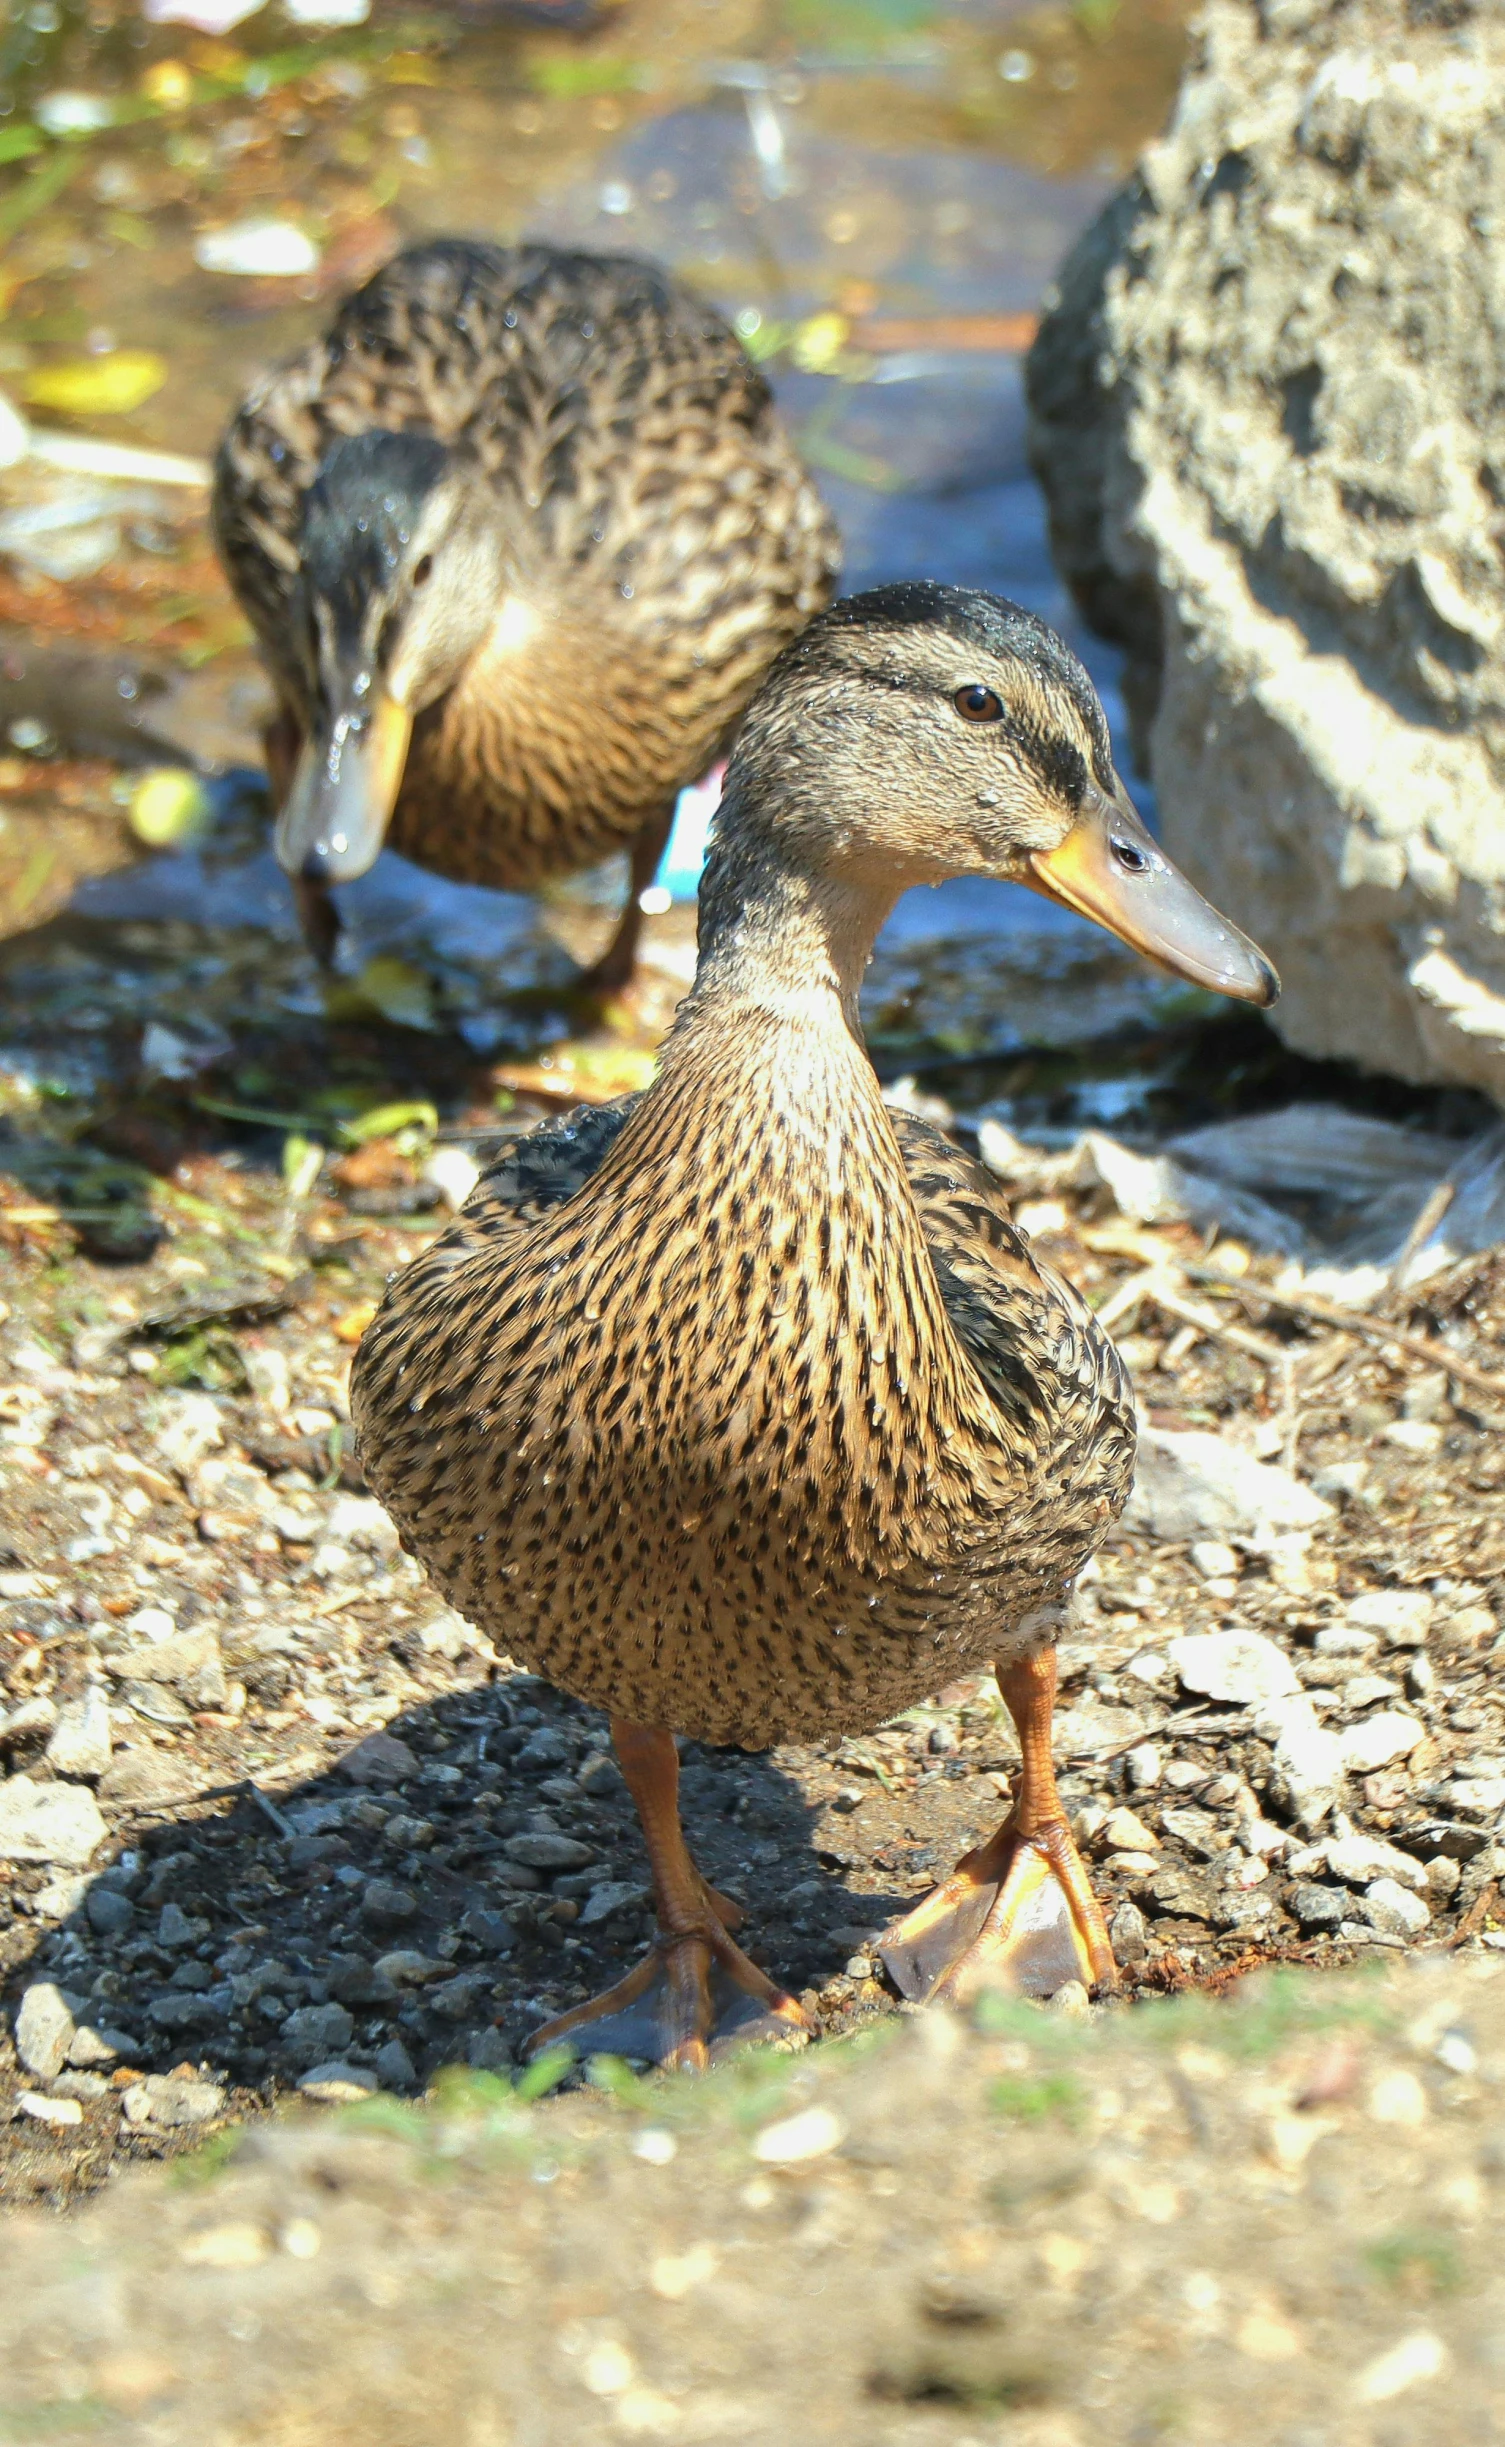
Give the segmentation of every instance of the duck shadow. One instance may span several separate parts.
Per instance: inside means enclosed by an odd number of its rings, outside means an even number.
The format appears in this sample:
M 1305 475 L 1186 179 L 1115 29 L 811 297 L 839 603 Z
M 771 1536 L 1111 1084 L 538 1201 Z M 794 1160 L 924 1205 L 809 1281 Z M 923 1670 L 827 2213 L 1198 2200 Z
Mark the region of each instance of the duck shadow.
M 242 2091 L 284 2091 L 323 2066 L 343 2066 L 387 2089 L 414 2090 L 451 2064 L 501 2072 L 517 2062 L 541 2023 L 620 1980 L 652 1940 L 648 1869 L 635 1811 L 610 1751 L 604 1718 L 525 1673 L 412 1706 L 306 1782 L 269 1791 L 252 1779 L 135 1816 L 113 1862 L 96 1872 L 65 1928 L 53 1978 L 89 1998 L 89 2020 L 121 2041 L 124 2060 L 161 2072 L 192 2059 Z M 741 1943 L 793 1993 L 819 1991 L 818 2023 L 882 2009 L 845 1964 L 912 1896 L 853 1889 L 853 1868 L 872 1866 L 859 1836 L 838 1852 L 824 1809 L 774 1757 L 682 1745 L 680 1802 L 688 1841 L 705 1876 L 746 1911 Z

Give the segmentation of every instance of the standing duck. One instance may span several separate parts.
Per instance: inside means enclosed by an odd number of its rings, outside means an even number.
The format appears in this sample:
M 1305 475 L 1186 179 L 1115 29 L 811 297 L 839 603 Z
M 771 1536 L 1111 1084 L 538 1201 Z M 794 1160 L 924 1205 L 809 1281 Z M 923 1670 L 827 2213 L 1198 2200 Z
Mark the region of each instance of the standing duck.
M 930 1127 L 886 1107 L 859 1033 L 858 991 L 876 934 L 901 890 L 962 873 L 1014 879 L 1088 914 L 1184 977 L 1262 1006 L 1279 990 L 1269 963 L 1163 857 L 1126 798 L 1091 681 L 1061 640 L 1030 614 L 976 591 L 909 583 L 839 601 L 781 655 L 743 722 L 701 891 L 699 968 L 647 1091 L 526 1136 L 485 1177 L 453 1226 L 394 1281 L 358 1352 L 351 1394 L 362 1466 L 413 1550 L 457 1607 L 560 1688 L 605 1709 L 648 1844 L 660 1930 L 653 1952 L 614 1990 L 538 2035 L 690 2067 L 731 2036 L 797 2031 L 805 2016 L 734 1943 L 734 1909 L 699 1877 L 679 1827 L 674 1733 L 749 1748 L 859 1733 L 991 1660 L 1022 1740 L 1023 1768 L 1007 1823 L 886 1938 L 883 1958 L 906 1996 L 958 1995 L 999 1976 L 1039 1990 L 1115 1976 L 1107 1932 L 1055 1792 L 1050 1742 L 1059 1600 L 1126 1500 L 1135 1450 L 1131 1397 L 1118 1356 L 1077 1294 L 1034 1257 L 991 1176 Z
M 658 867 L 679 791 L 713 763 L 774 655 L 830 598 L 839 561 L 835 530 L 737 339 L 716 312 L 648 263 L 529 245 L 508 249 L 446 239 L 403 252 L 344 303 L 326 335 L 250 390 L 216 458 L 212 520 L 229 580 L 255 629 L 280 702 L 267 751 L 280 810 L 275 840 L 312 948 L 328 962 L 339 931 L 329 887 L 365 873 L 386 841 L 422 866 L 456 879 L 520 891 L 627 851 L 632 883 L 620 926 L 587 983 L 609 993 L 632 976 L 643 891 Z

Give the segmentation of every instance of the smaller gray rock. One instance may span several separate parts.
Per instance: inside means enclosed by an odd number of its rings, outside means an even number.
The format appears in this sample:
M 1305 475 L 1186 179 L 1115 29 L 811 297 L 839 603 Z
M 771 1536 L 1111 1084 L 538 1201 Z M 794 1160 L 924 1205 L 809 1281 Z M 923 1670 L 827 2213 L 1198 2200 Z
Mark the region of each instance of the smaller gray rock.
M 64 2066 L 75 2034 L 75 2013 L 82 2010 L 81 2001 L 67 1995 L 51 1981 L 32 1982 L 24 1992 L 15 2020 L 14 2036 L 17 2052 L 24 2067 L 39 2079 L 50 2081 Z
M 1351 1600 L 1346 1609 L 1346 1621 L 1356 1629 L 1377 1635 L 1393 1648 L 1415 1648 L 1424 1647 L 1434 1612 L 1434 1602 L 1428 1591 L 1412 1589 L 1368 1591 Z
M 280 2046 L 288 2061 L 305 2070 L 327 2058 L 335 2058 L 349 2044 L 354 2032 L 353 2016 L 343 2005 L 332 2003 L 299 2007 L 289 2014 L 281 2025 Z
M 450 1967 L 443 1959 L 430 1957 L 414 1949 L 397 1949 L 384 1954 L 374 1967 L 377 1973 L 391 1984 L 392 1990 L 422 1987 L 444 1976 Z
M 1430 1924 L 1430 1909 L 1422 1897 L 1390 1877 L 1376 1880 L 1367 1888 L 1360 1907 L 1363 1916 L 1373 1928 L 1381 1932 L 1406 1936 L 1419 1936 Z
M 109 1830 L 92 1794 L 81 1786 L 64 1782 L 38 1782 L 25 1775 L 16 1775 L 0 1785 L 0 1859 L 49 1863 L 80 1870 L 85 1868 Z
M 341 2059 L 334 2059 L 314 2066 L 300 2075 L 297 2085 L 300 2092 L 320 2102 L 335 2105 L 356 2103 L 374 2093 L 378 2086 L 376 2074 L 363 2067 L 356 2067 Z
M 389 1974 L 379 1965 L 352 1956 L 336 1959 L 330 1966 L 327 1982 L 331 1998 L 347 2007 L 368 2008 L 390 2002 L 398 1992 Z
M 80 1699 L 62 1707 L 45 1753 L 48 1764 L 57 1775 L 93 1779 L 103 1775 L 110 1765 L 112 1753 L 111 1718 L 105 1694 L 95 1685 Z
M 155 1439 L 156 1454 L 171 1469 L 181 1473 L 191 1469 L 213 1448 L 223 1443 L 223 1423 L 219 1405 L 208 1394 L 183 1392 L 165 1396 Z
M 87 1889 L 87 1880 L 82 1874 L 70 1872 L 52 1876 L 32 1898 L 33 1917 L 56 1925 L 70 1919 L 82 1908 Z
M 1288 1907 L 1300 1926 L 1314 1932 L 1336 1930 L 1347 1916 L 1350 1906 L 1347 1896 L 1331 1888 L 1307 1881 L 1293 1886 L 1288 1899 Z
M 152 1998 L 146 2009 L 148 2019 L 155 2028 L 174 2035 L 189 2032 L 206 2032 L 219 2028 L 226 2019 L 226 2005 L 212 1995 L 168 1990 Z
M 511 1951 L 517 1943 L 515 1927 L 503 1914 L 477 1907 L 469 1910 L 463 1915 L 460 1925 L 464 1934 L 493 1954 L 503 1954 Z
M 1366 1886 L 1373 1880 L 1388 1879 L 1419 1893 L 1428 1889 L 1428 1870 L 1413 1856 L 1388 1843 L 1360 1832 L 1329 1840 L 1325 1848 L 1329 1872 L 1348 1886 Z
M 400 1738 L 378 1731 L 368 1735 L 351 1750 L 340 1763 L 341 1772 L 355 1784 L 378 1788 L 391 1787 L 417 1774 L 419 1763 L 416 1753 Z
M 398 1927 L 414 1918 L 418 1910 L 418 1901 L 411 1889 L 388 1881 L 376 1880 L 369 1883 L 363 1891 L 360 1904 L 361 1917 L 375 1928 Z
M 1384 1710 L 1347 1727 L 1338 1737 L 1345 1767 L 1352 1773 L 1367 1774 L 1407 1758 L 1425 1738 L 1425 1729 L 1418 1719 L 1400 1710 Z
M 1147 1922 L 1139 1907 L 1129 1899 L 1119 1904 L 1109 1925 L 1109 1934 L 1115 1957 L 1122 1966 L 1143 1961 L 1148 1951 Z
M 532 1732 L 514 1755 L 514 1766 L 526 1768 L 557 1766 L 568 1763 L 573 1758 L 573 1746 L 562 1733 L 553 1728 L 542 1727 Z
M 503 1850 L 508 1859 L 520 1865 L 546 1872 L 573 1870 L 588 1867 L 597 1857 L 594 1847 L 560 1833 L 541 1831 L 514 1836 L 504 1843 Z
M 374 2070 L 381 2087 L 388 2090 L 407 2091 L 413 2089 L 417 2082 L 417 2073 L 411 2056 L 401 2040 L 394 2037 L 385 2042 L 374 2058 Z
M 156 1943 L 166 1950 L 177 1950 L 194 1942 L 195 1932 L 193 1923 L 178 1904 L 169 1900 L 161 1908 L 156 1933 Z
M 134 2043 L 129 2036 L 111 2028 L 79 2023 L 69 2047 L 67 2061 L 70 2066 L 77 2068 L 91 2068 L 114 2064 L 134 2051 Z
M 512 2065 L 512 2049 L 502 2033 L 493 2027 L 487 2027 L 474 2034 L 468 2044 L 466 2053 L 468 2065 L 477 2070 L 496 2073 L 509 2073 Z
M 195 1791 L 196 1779 L 189 1767 L 169 1753 L 144 1744 L 126 1749 L 114 1757 L 98 1788 L 101 1799 L 147 1804 L 188 1798 Z
M 1217 1898 L 1212 1915 L 1214 1925 L 1221 1929 L 1243 1934 L 1252 1934 L 1263 1929 L 1271 1917 L 1274 1907 L 1272 1897 L 1262 1887 L 1251 1890 L 1229 1890 Z
M 1125 1526 L 1165 1540 L 1262 1536 L 1310 1528 L 1332 1517 L 1332 1506 L 1288 1471 L 1260 1462 L 1217 1435 L 1198 1430 L 1173 1431 L 1144 1427 L 1140 1429 L 1135 1481 L 1123 1518 Z
M 458 2024 L 472 2019 L 480 1997 L 489 1985 L 489 1975 L 477 1973 L 464 1973 L 431 1988 L 427 1993 L 426 2002 L 445 2019 Z
M 135 1923 L 135 1910 L 128 1897 L 116 1890 L 96 1883 L 90 1887 L 85 1899 L 85 1914 L 91 1928 L 97 1935 L 107 1939 L 119 1939 L 130 1935 Z
M 224 2110 L 225 2094 L 222 2086 L 175 2075 L 147 2076 L 124 2090 L 121 2101 L 123 2114 L 128 2123 L 171 2129 L 213 2122 Z
M 584 1903 L 580 1917 L 581 1926 L 599 1924 L 623 1912 L 637 1909 L 649 1901 L 649 1893 L 642 1885 L 627 1881 L 608 1881 L 593 1887 Z

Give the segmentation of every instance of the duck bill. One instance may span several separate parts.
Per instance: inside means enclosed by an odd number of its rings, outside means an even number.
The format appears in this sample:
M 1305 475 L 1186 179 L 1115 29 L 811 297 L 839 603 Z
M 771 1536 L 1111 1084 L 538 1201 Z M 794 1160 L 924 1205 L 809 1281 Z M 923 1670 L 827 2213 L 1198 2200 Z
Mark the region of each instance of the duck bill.
M 1121 786 L 1112 797 L 1092 790 L 1077 822 L 1055 849 L 1029 854 L 1022 880 L 1039 893 L 1100 924 L 1138 952 L 1186 981 L 1260 1007 L 1273 1005 L 1281 989 L 1275 969 L 1260 949 L 1207 902 L 1153 840 Z
M 350 881 L 369 870 L 381 849 L 400 787 L 412 729 L 412 715 L 392 697 L 379 689 L 358 695 L 352 689 L 334 718 L 321 720 L 305 744 L 276 827 L 276 853 L 286 873 L 300 879 L 333 883 Z

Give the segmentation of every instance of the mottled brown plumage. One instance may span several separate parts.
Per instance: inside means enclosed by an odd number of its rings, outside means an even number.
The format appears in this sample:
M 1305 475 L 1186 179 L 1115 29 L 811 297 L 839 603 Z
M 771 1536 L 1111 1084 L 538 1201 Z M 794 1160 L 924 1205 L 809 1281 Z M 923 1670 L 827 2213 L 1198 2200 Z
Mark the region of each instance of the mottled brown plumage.
M 387 687 L 415 719 L 386 839 L 418 863 L 457 879 L 519 890 L 636 847 L 647 880 L 679 790 L 713 763 L 773 656 L 829 598 L 838 562 L 835 531 L 776 416 L 765 384 L 720 316 L 650 264 L 535 245 L 504 249 L 446 239 L 402 253 L 342 306 L 328 333 L 252 390 L 227 431 L 216 466 L 213 525 L 231 582 L 254 625 L 283 710 L 279 747 L 286 784 L 300 746 L 313 739 L 320 776 L 358 749 L 373 693 Z M 316 886 L 361 871 L 381 846 L 380 824 L 344 850 L 330 846 L 326 806 L 283 815 L 284 862 Z
M 700 965 L 648 1091 L 532 1132 L 486 1175 L 454 1226 L 396 1280 L 358 1352 L 351 1401 L 365 1473 L 447 1596 L 515 1656 L 618 1719 L 749 1747 L 864 1729 L 989 1659 L 1027 1676 L 1054 1634 L 1057 1598 L 1125 1501 L 1135 1449 L 1130 1395 L 1115 1351 L 1076 1292 L 1035 1257 L 991 1176 L 932 1128 L 885 1107 L 856 1022 L 858 985 L 878 927 L 903 886 L 960 870 L 1049 881 L 1066 845 L 1104 822 L 1125 858 L 1140 840 L 1113 774 L 1102 717 L 1081 667 L 1038 621 L 990 599 L 937 587 L 896 587 L 836 605 L 784 654 L 744 722 L 702 891 Z M 725 1968 L 730 1942 L 662 1837 L 679 1900 L 665 1943 L 707 1946 Z M 649 1836 L 667 1817 L 662 1762 L 633 1770 Z M 707 2035 L 687 1988 L 688 2047 Z

